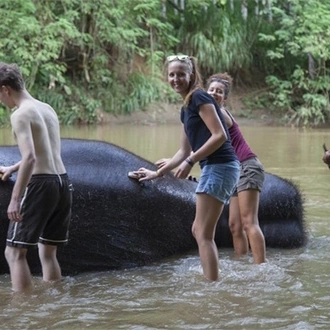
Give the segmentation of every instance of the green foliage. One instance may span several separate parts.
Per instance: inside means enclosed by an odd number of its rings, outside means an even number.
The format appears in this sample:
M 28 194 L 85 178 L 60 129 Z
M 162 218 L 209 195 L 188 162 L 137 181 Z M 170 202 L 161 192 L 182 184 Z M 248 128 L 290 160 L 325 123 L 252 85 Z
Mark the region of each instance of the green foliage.
M 15 62 L 20 66 L 28 88 L 34 96 L 53 105 L 63 123 L 93 122 L 97 119 L 96 112 L 103 107 L 114 112 L 130 112 L 145 107 L 147 103 L 160 98 L 161 83 L 157 79 L 160 75 L 161 64 L 167 47 L 172 47 L 178 40 L 174 37 L 172 25 L 161 19 L 161 5 L 159 1 L 133 0 L 110 0 L 89 1 L 71 0 L 55 1 L 33 0 L 0 1 L 0 16 L 3 26 L 0 32 L 0 56 L 2 61 Z
M 273 9 L 279 25 L 273 36 L 260 33 L 260 40 L 267 42 L 277 41 L 277 46 L 268 51 L 267 55 L 273 62 L 290 63 L 295 65 L 281 65 L 286 68 L 276 75 L 269 76 L 267 80 L 272 89 L 268 96 L 273 104 L 284 111 L 291 122 L 300 125 L 316 125 L 327 120 L 330 114 L 329 93 L 330 80 L 329 76 L 330 46 L 330 28 L 329 24 L 330 16 L 330 3 L 326 1 L 288 0 L 289 9 L 279 6 Z
M 247 38 L 248 32 L 244 23 L 241 18 L 239 20 L 231 14 L 229 8 L 220 2 L 216 3 L 209 1 L 187 1 L 185 9 L 181 14 L 180 21 L 177 21 L 178 37 L 181 41 L 177 50 L 197 57 L 201 67 L 205 76 L 209 75 L 217 71 L 231 71 L 236 72 L 244 68 L 248 68 L 251 63 L 251 54 Z
M 267 106 L 274 111 L 280 111 L 296 123 L 306 124 L 326 121 L 330 118 L 329 99 L 330 27 L 330 3 L 326 0 L 273 0 L 271 10 L 267 6 L 268 1 L 188 0 L 183 1 L 165 0 L 100 0 L 96 1 L 66 0 L 51 1 L 45 0 L 0 0 L 0 17 L 2 25 L 0 32 L 0 61 L 15 62 L 20 66 L 28 88 L 34 96 L 51 104 L 58 113 L 62 123 L 92 123 L 97 121 L 99 111 L 106 111 L 117 114 L 128 113 L 146 108 L 150 103 L 164 100 L 176 102 L 179 98 L 164 81 L 161 70 L 165 56 L 172 53 L 181 52 L 197 57 L 204 78 L 217 71 L 228 71 L 235 79 L 236 84 L 262 85 L 266 79 L 272 91 L 267 94 L 267 99 L 259 97 L 255 106 Z M 247 4 L 247 20 L 242 14 L 242 5 Z M 8 117 L 7 113 L 0 111 L 0 123 Z
M 159 80 L 154 79 L 151 77 L 148 79 L 145 78 L 145 76 L 139 73 L 135 73 L 131 75 L 130 74 L 127 84 L 129 91 L 128 97 L 126 97 L 122 100 L 123 108 L 124 112 L 130 113 L 137 109 L 145 109 L 146 106 L 154 101 L 160 100 L 161 97 L 160 92 Z
M 2 125 L 6 123 L 8 119 L 8 114 L 4 108 L 5 107 L 1 107 L 0 105 L 0 125 Z

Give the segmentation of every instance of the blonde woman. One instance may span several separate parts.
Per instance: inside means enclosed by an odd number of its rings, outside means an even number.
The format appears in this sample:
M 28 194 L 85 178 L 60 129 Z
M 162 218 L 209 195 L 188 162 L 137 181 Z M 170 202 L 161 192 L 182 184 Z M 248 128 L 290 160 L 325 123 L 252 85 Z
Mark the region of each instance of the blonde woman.
M 176 178 L 186 179 L 195 163 L 199 163 L 201 174 L 196 190 L 196 210 L 195 217 L 192 227 L 192 233 L 197 242 L 202 267 L 205 278 L 211 281 L 216 281 L 219 277 L 219 270 L 218 251 L 214 239 L 216 225 L 223 210 L 224 204 L 228 203 L 237 183 L 239 176 L 239 162 L 231 144 L 223 115 L 214 99 L 204 91 L 201 78 L 195 58 L 185 55 L 174 55 L 168 57 L 165 64 L 167 72 L 167 79 L 174 91 L 181 95 L 183 102 L 181 112 L 182 134 L 180 147 L 173 157 L 162 164 L 157 171 L 152 171 L 142 167 L 131 174 L 140 181 L 154 179 L 176 169 L 175 174 Z

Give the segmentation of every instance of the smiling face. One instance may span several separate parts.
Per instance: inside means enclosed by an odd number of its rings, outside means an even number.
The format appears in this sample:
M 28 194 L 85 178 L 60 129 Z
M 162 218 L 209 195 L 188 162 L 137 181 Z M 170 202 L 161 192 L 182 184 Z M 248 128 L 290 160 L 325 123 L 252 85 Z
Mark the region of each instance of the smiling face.
M 210 84 L 208 89 L 207 92 L 209 94 L 215 99 L 219 106 L 222 106 L 225 100 L 225 90 L 226 86 L 222 83 L 217 81 L 215 81 Z
M 191 78 L 191 74 L 192 75 L 190 66 L 185 62 L 177 60 L 173 61 L 168 64 L 168 82 L 175 92 L 179 93 L 184 99 L 187 94 L 188 94 L 189 90 L 189 86 Z

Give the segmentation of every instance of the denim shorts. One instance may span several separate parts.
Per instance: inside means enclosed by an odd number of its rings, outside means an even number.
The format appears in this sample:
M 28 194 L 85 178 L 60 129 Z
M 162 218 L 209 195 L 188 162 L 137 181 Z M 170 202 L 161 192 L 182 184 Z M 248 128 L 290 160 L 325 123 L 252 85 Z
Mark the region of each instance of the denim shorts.
M 236 187 L 240 174 L 240 165 L 238 161 L 230 161 L 232 162 L 225 163 L 205 165 L 202 170 L 196 190 L 196 194 L 200 193 L 204 193 L 209 195 L 215 198 L 220 201 L 224 204 L 228 204 L 231 197 Z
M 239 192 L 252 189 L 261 192 L 265 176 L 264 169 L 262 164 L 257 157 L 253 157 L 244 161 L 240 163 L 240 177 L 234 194 L 236 197 Z

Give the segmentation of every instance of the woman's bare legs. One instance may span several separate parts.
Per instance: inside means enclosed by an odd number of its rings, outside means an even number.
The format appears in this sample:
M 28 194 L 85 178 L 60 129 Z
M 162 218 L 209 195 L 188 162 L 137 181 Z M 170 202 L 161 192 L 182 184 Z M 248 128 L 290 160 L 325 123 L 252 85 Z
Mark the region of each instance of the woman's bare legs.
M 237 196 L 233 196 L 230 201 L 229 210 L 229 218 L 228 222 L 231 233 L 232 233 L 234 250 L 237 256 L 240 257 L 248 253 L 249 247 L 247 238 L 246 233 L 241 222 L 241 218 L 240 213 L 238 198 Z
M 216 281 L 219 277 L 219 269 L 218 250 L 214 240 L 216 226 L 223 209 L 223 203 L 206 194 L 196 194 L 196 213 L 194 222 L 192 228 L 192 233 L 197 242 L 202 267 L 205 278 L 211 281 Z
M 246 232 L 250 247 L 254 260 L 254 264 L 259 264 L 266 261 L 266 254 L 265 241 L 264 236 L 260 228 L 258 219 L 259 197 L 260 194 L 258 190 L 248 189 L 250 190 L 245 190 L 238 193 L 238 201 L 240 213 L 241 221 L 243 228 Z

